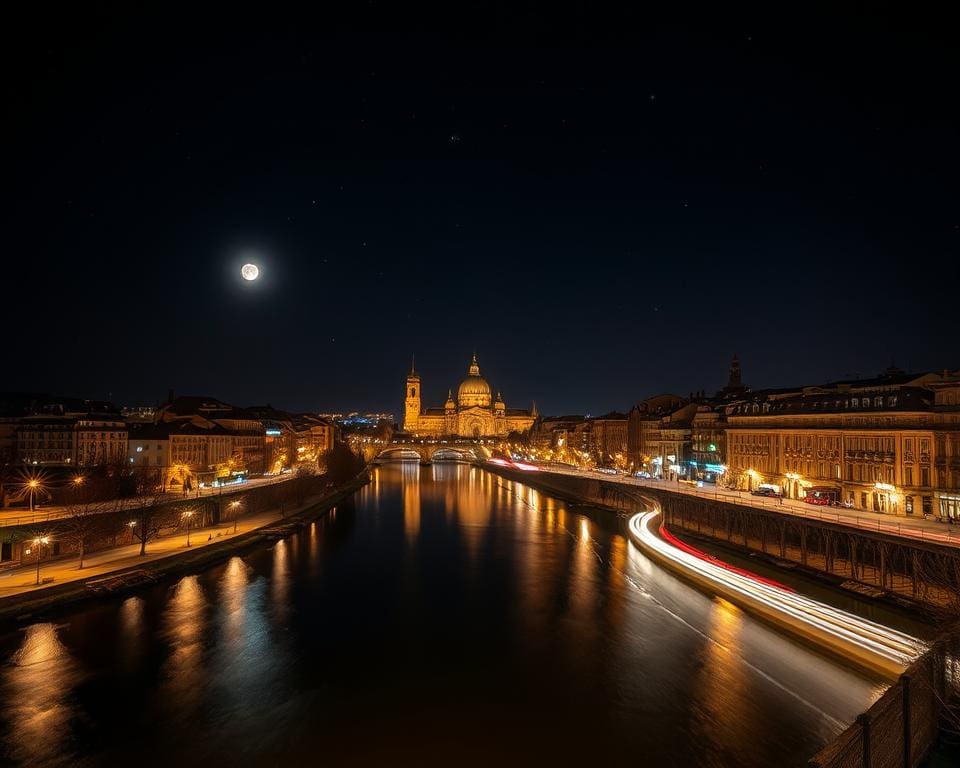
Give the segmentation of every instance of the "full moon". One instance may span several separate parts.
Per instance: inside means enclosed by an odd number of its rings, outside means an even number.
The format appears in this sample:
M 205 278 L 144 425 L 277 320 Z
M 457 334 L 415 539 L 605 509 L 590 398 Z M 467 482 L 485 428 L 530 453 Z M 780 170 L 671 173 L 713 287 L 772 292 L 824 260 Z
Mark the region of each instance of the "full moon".
M 260 271 L 257 265 L 251 263 L 247 263 L 241 269 L 242 278 L 248 281 L 253 281 L 257 279 Z

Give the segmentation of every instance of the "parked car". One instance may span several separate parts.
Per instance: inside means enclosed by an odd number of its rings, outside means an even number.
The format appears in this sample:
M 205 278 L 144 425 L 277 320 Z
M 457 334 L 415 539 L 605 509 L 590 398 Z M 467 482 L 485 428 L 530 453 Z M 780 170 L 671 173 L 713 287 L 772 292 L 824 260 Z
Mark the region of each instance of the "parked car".
M 765 497 L 778 498 L 782 497 L 782 494 L 770 488 L 759 488 L 751 492 L 751 495 Z

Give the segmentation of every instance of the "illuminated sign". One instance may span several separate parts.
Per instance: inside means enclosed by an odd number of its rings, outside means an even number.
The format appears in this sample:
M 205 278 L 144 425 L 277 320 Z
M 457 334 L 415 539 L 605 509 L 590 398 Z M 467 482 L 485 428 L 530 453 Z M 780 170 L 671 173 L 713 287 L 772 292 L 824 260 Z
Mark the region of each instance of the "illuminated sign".
M 722 474 L 726 471 L 726 467 L 724 465 L 712 464 L 707 463 L 705 466 L 707 471 L 710 472 Z
M 265 433 L 268 436 L 279 436 L 282 434 L 280 429 L 267 429 Z
M 712 443 L 711 442 L 708 446 L 708 450 L 711 452 L 715 452 L 717 449 L 716 444 Z

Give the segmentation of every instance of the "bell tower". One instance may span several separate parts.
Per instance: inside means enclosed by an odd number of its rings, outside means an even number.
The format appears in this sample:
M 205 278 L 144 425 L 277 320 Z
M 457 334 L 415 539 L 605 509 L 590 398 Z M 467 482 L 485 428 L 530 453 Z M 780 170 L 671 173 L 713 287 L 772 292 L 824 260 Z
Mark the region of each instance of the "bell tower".
M 405 406 L 403 428 L 405 432 L 415 433 L 418 428 L 419 417 L 421 412 L 421 383 L 419 375 L 415 372 L 415 360 L 412 358 L 410 371 L 406 378 L 406 387 Z

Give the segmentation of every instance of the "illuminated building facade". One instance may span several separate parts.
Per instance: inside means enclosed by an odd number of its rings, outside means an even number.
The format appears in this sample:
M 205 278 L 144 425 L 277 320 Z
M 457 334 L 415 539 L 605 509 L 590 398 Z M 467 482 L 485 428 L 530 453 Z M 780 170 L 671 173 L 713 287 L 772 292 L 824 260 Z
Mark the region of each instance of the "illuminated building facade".
M 600 466 L 625 466 L 626 462 L 627 436 L 627 416 L 622 413 L 613 412 L 597 417 L 591 417 L 588 421 L 588 431 L 589 449 L 595 460 Z
M 43 412 L 19 420 L 15 429 L 17 462 L 30 465 L 57 465 L 83 467 L 121 465 L 127 460 L 128 428 L 122 417 L 109 403 L 65 400 L 43 405 Z
M 481 375 L 476 355 L 474 355 L 466 376 L 459 386 L 456 401 L 450 389 L 444 407 L 422 409 L 421 379 L 413 367 L 407 377 L 403 428 L 405 432 L 421 436 L 453 436 L 473 438 L 502 437 L 512 432 L 527 432 L 533 425 L 537 417 L 535 404 L 531 410 L 517 409 L 507 409 L 500 393 L 494 399 L 489 384 Z
M 929 514 L 956 521 L 960 515 L 960 381 L 950 375 L 929 374 L 911 375 L 890 372 L 876 379 L 844 382 L 792 391 L 756 393 L 726 407 L 726 446 L 729 483 L 750 491 L 766 483 L 790 498 L 804 499 L 813 487 L 836 495 L 836 500 L 856 509 L 896 515 Z

